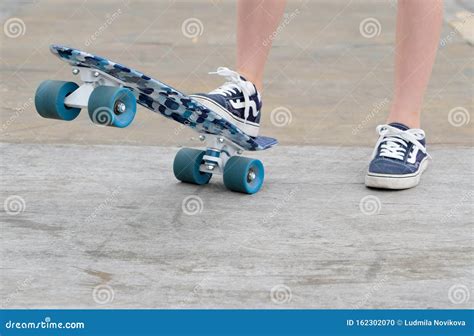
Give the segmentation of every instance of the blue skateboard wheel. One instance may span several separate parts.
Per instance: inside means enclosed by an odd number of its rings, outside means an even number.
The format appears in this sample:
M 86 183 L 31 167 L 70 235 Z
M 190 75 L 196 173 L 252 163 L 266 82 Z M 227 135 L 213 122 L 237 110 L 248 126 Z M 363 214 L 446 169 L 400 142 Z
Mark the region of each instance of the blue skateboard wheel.
M 207 184 L 213 175 L 209 173 L 204 173 L 199 170 L 200 165 L 203 161 L 203 156 L 205 155 L 205 151 L 196 149 L 188 148 L 183 148 L 178 151 L 175 157 L 173 165 L 173 170 L 175 177 L 179 180 L 183 182 L 191 183 L 199 185 Z
M 37 89 L 35 95 L 35 107 L 37 111 L 42 117 L 46 118 L 70 121 L 76 118 L 79 114 L 81 109 L 77 108 L 71 108 L 64 105 L 64 101 L 66 97 L 77 89 L 78 85 L 73 82 L 69 82 L 53 80 L 46 80 L 41 83 Z
M 224 168 L 223 180 L 226 187 L 230 190 L 248 194 L 253 194 L 259 191 L 264 182 L 264 168 L 262 162 L 258 160 L 244 157 L 232 156 L 227 162 Z
M 94 123 L 105 126 L 112 126 L 120 128 L 127 127 L 134 119 L 136 112 L 136 99 L 132 92 L 128 89 L 120 87 L 106 86 L 99 86 L 94 89 L 89 98 L 88 107 L 89 116 Z

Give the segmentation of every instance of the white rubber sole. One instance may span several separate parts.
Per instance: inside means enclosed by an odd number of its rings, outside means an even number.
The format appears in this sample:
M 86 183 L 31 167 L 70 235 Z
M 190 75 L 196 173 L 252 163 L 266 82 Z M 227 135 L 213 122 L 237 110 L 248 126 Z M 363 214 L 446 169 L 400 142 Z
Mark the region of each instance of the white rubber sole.
M 429 162 L 428 156 L 420 163 L 420 169 L 416 173 L 404 175 L 403 176 L 397 175 L 382 174 L 368 173 L 365 178 L 365 184 L 367 187 L 384 189 L 388 189 L 399 190 L 406 189 L 414 187 L 418 185 L 420 181 L 422 173 L 427 169 Z
M 246 134 L 252 137 L 257 137 L 259 132 L 259 125 L 255 123 L 249 122 L 244 122 L 233 115 L 220 105 L 216 103 L 212 100 L 201 96 L 193 95 L 189 96 L 201 104 L 215 112 L 227 121 L 233 124 L 243 131 Z

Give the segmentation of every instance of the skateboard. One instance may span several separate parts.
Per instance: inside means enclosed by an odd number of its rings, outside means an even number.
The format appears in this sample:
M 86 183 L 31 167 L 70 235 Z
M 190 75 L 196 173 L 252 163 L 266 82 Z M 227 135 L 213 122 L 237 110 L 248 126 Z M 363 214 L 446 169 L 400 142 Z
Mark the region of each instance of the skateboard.
M 42 117 L 69 121 L 75 119 L 83 108 L 87 108 L 90 119 L 96 124 L 121 128 L 126 127 L 132 122 L 136 113 L 137 103 L 152 111 L 189 127 L 200 134 L 199 138 L 205 145 L 206 149 L 181 148 L 176 155 L 173 165 L 173 173 L 179 181 L 201 185 L 207 184 L 213 174 L 223 175 L 224 184 L 230 190 L 249 194 L 253 194 L 260 190 L 264 180 L 264 167 L 260 160 L 240 156 L 244 150 L 253 151 L 265 150 L 274 146 L 278 143 L 276 139 L 264 136 L 250 137 L 236 126 L 228 122 L 215 112 L 207 108 L 183 93 L 162 82 L 133 69 L 111 61 L 105 58 L 72 48 L 58 45 L 50 45 L 50 51 L 60 59 L 72 66 L 72 73 L 80 77 L 81 85 L 71 82 L 52 80 L 43 81 L 37 89 L 35 96 L 35 108 Z

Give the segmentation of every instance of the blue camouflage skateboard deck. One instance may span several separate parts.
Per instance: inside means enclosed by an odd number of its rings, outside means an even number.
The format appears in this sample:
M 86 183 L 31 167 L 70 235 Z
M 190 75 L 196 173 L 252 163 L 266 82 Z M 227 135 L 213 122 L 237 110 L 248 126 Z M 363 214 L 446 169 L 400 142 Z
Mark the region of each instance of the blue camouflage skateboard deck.
M 57 45 L 51 45 L 51 52 L 72 66 L 72 74 L 80 76 L 80 82 L 55 80 L 43 80 L 35 92 L 35 109 L 44 118 L 68 121 L 74 120 L 82 110 L 86 110 L 92 122 L 96 124 L 121 128 L 129 126 L 135 117 L 137 104 L 189 127 L 200 133 L 199 138 L 206 148 L 181 148 L 176 154 L 173 164 L 173 172 L 178 181 L 199 185 L 207 185 L 213 175 L 222 175 L 224 184 L 229 190 L 249 194 L 253 194 L 259 191 L 263 184 L 265 175 L 263 164 L 260 160 L 241 156 L 244 150 L 255 151 L 267 149 L 277 144 L 277 140 L 269 137 L 251 137 L 213 111 L 198 103 L 188 96 L 161 82 L 132 69 L 98 56 L 75 49 Z
M 123 82 L 125 87 L 131 90 L 136 99 L 137 103 L 168 118 L 172 119 L 191 128 L 200 133 L 224 137 L 244 149 L 251 151 L 265 150 L 277 144 L 277 139 L 263 136 L 251 137 L 245 134 L 237 127 L 224 119 L 216 113 L 202 105 L 183 93 L 169 86 L 138 71 L 111 61 L 105 58 L 72 48 L 58 45 L 50 45 L 51 52 L 72 66 L 91 68 L 101 71 Z

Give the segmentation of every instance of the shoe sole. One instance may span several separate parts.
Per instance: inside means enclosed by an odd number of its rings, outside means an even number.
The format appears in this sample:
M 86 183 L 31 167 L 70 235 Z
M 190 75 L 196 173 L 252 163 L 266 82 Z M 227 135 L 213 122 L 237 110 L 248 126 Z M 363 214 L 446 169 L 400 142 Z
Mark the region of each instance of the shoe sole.
M 245 123 L 235 117 L 235 116 L 220 105 L 216 103 L 212 100 L 205 97 L 193 95 L 189 96 L 201 104 L 215 112 L 227 121 L 235 125 L 246 134 L 252 137 L 257 137 L 259 132 L 259 126 L 256 124 Z
M 399 190 L 412 188 L 418 185 L 420 181 L 422 173 L 428 168 L 429 161 L 427 156 L 420 164 L 420 169 L 416 173 L 408 175 L 397 175 L 381 174 L 367 173 L 365 180 L 365 186 L 373 188 L 386 189 Z

